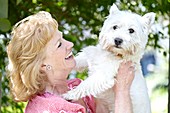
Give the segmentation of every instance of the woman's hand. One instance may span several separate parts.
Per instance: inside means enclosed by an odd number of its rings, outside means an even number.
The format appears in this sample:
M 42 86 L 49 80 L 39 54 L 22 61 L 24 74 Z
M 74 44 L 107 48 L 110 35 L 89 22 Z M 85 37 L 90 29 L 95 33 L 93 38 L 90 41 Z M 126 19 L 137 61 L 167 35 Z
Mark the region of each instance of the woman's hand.
M 116 81 L 117 81 L 114 86 L 113 88 L 114 92 L 114 105 L 115 105 L 114 107 L 115 113 L 133 113 L 132 103 L 131 100 L 130 93 L 130 89 L 132 82 L 134 78 L 134 67 L 132 63 L 133 62 L 127 61 L 129 62 L 125 62 L 121 63 L 120 67 L 119 68 L 118 73 L 116 77 Z
M 129 62 L 122 62 L 120 65 L 119 70 L 118 68 L 118 73 L 116 77 L 116 83 L 113 88 L 114 92 L 121 91 L 121 92 L 124 91 L 130 91 L 130 87 L 134 78 L 134 67 L 131 61 L 127 61 Z

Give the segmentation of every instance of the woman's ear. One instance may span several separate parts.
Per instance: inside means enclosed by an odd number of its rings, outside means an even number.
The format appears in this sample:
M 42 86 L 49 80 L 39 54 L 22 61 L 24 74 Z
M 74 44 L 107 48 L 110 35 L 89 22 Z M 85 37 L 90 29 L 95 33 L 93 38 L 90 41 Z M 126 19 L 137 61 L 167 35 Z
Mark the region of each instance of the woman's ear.
M 46 71 L 46 65 L 42 64 L 40 68 L 40 73 L 45 73 Z

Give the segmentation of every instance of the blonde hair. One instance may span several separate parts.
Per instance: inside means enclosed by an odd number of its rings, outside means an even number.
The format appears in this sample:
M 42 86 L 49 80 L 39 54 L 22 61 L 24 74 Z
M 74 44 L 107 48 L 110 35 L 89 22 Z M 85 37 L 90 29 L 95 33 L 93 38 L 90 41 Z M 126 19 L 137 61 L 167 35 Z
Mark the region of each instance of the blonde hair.
M 11 34 L 12 38 L 7 47 L 7 51 L 9 60 L 9 66 L 8 64 L 9 69 L 8 69 L 10 81 L 10 88 L 15 101 L 26 101 L 30 99 L 37 94 L 43 92 L 45 88 L 45 85 L 43 84 L 44 80 L 44 76 L 41 74 L 40 69 L 42 62 L 45 57 L 45 48 L 47 43 L 52 37 L 54 32 L 58 29 L 58 25 L 56 20 L 52 18 L 51 14 L 47 12 L 43 11 L 40 11 L 39 13 L 29 16 L 17 23 L 16 24 L 13 29 Z

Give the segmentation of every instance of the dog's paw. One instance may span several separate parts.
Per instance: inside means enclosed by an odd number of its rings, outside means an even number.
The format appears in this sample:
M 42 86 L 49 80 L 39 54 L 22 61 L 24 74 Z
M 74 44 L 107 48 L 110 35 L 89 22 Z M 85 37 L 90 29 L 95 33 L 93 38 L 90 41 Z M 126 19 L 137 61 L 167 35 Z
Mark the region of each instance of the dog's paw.
M 80 97 L 77 95 L 71 90 L 61 96 L 63 97 L 63 98 L 67 100 L 78 100 Z

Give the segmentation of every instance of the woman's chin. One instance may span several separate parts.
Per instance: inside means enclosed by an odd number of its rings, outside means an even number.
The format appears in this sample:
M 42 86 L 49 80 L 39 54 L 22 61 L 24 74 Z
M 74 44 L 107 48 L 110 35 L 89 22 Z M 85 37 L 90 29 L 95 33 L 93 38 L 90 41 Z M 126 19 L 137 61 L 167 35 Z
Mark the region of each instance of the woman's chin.
M 65 59 L 66 63 L 66 66 L 72 69 L 76 66 L 76 62 L 74 58 L 75 57 L 71 57 L 67 59 Z

